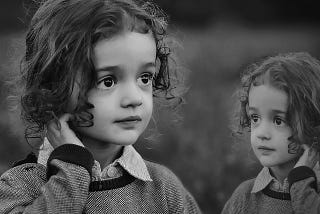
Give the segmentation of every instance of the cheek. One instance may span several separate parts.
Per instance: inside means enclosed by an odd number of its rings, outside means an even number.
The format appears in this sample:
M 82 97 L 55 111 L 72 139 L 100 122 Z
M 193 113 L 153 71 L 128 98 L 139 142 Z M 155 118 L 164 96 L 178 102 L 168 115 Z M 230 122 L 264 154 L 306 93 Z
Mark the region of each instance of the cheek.
M 250 140 L 252 146 L 254 143 L 254 136 L 251 131 L 250 136 Z
M 250 138 L 250 144 L 251 148 L 256 155 L 257 141 L 255 137 L 252 133 L 251 131 Z
M 256 135 L 255 129 L 251 128 L 250 131 L 250 136 L 251 144 L 254 144 L 255 143 Z
M 151 119 L 153 111 L 153 101 L 151 96 L 150 100 L 149 98 L 147 102 L 146 100 L 144 107 L 145 105 L 144 109 L 144 113 L 146 116 L 148 121 Z
M 291 160 L 293 160 L 300 156 L 300 153 L 299 152 L 292 154 L 288 153 L 288 149 L 287 149 L 283 151 L 283 155 L 281 155 L 283 158 L 290 161 Z
M 152 90 L 152 89 L 145 92 L 144 93 L 144 104 L 147 111 L 151 111 L 152 113 L 153 107 L 153 95 Z
M 286 143 L 287 147 L 289 147 L 289 145 L 296 144 L 288 139 L 292 136 L 292 132 L 291 129 L 287 128 L 289 129 L 285 130 L 281 137 L 282 141 Z

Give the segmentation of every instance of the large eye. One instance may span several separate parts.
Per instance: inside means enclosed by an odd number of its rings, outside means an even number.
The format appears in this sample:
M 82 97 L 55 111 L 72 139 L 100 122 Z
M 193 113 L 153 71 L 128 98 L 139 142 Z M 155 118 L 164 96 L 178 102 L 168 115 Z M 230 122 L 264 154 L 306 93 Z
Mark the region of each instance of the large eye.
M 97 88 L 102 89 L 111 89 L 116 83 L 116 81 L 114 77 L 112 76 L 108 76 L 104 77 L 100 80 L 99 80 L 97 84 Z
M 274 120 L 274 124 L 277 126 L 282 126 L 286 125 L 286 122 L 280 117 L 275 117 Z
M 147 86 L 151 84 L 152 83 L 153 75 L 152 73 L 144 73 L 136 80 L 138 80 L 138 84 L 142 86 Z
M 251 124 L 254 125 L 259 123 L 261 119 L 257 114 L 253 114 L 249 116 L 250 118 Z

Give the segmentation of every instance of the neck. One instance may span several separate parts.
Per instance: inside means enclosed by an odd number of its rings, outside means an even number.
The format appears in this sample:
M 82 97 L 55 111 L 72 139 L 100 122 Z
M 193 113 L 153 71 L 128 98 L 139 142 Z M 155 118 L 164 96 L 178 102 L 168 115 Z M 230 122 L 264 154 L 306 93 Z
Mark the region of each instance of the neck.
M 277 165 L 275 166 L 269 167 L 270 170 L 272 175 L 282 184 L 283 184 L 284 180 L 287 178 L 289 173 L 293 168 L 297 161 L 298 160 L 293 160 L 284 164 Z
M 82 141 L 84 145 L 92 154 L 95 160 L 99 162 L 102 168 L 103 168 L 112 163 L 113 161 L 121 156 L 123 149 L 124 146 L 112 144 L 104 142 L 98 142 L 95 140 L 86 138 L 82 138 Z

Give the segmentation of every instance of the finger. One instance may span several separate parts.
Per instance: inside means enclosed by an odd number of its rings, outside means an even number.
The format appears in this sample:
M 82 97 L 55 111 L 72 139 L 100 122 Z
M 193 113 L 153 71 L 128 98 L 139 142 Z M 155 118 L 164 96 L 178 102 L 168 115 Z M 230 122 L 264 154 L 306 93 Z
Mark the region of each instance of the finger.
M 309 150 L 310 148 L 307 144 L 303 144 L 301 145 L 304 150 Z
M 56 134 L 60 132 L 61 127 L 59 128 L 58 124 L 61 122 L 54 120 L 56 119 L 53 119 L 51 120 L 46 124 L 47 132 L 52 132 L 56 133 Z
M 312 168 L 314 167 L 318 159 L 317 152 L 315 149 L 311 149 L 308 151 L 308 155 L 306 160 L 307 166 L 308 166 Z
M 312 148 L 310 149 L 309 149 L 308 153 L 310 157 L 314 157 L 313 158 L 317 156 L 317 152 L 318 153 L 316 149 Z
M 75 118 L 73 114 L 67 113 L 65 114 L 64 114 L 60 117 L 59 122 L 60 120 L 61 126 L 64 128 L 62 129 L 70 128 L 69 124 L 67 123 L 70 121 L 75 119 L 73 118 Z
M 62 122 L 67 122 L 74 119 L 74 115 L 69 113 L 66 113 L 62 115 L 59 120 Z
M 304 150 L 304 152 L 308 152 L 309 155 L 316 155 L 317 153 L 317 149 L 309 146 L 305 144 L 302 144 L 302 146 Z
M 52 120 L 55 122 L 58 130 L 61 130 L 61 125 L 59 121 L 59 119 L 53 111 L 50 111 L 51 114 L 53 118 Z
M 308 156 L 315 156 L 317 153 L 317 149 L 311 146 L 311 147 L 305 144 L 302 145 L 306 152 L 307 151 L 308 152 Z
M 47 133 L 47 139 L 53 148 L 57 148 L 55 147 L 60 146 L 55 142 L 57 142 L 56 135 L 56 134 L 50 131 Z
M 305 144 L 302 144 L 301 147 L 303 151 L 301 157 L 308 157 L 308 152 L 309 154 L 310 147 Z

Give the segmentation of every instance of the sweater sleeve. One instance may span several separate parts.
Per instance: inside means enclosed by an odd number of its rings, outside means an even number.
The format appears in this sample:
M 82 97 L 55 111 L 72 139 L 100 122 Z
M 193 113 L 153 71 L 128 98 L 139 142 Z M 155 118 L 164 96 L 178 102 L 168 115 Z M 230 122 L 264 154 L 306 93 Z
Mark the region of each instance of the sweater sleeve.
M 290 188 L 290 192 L 294 213 L 299 214 L 305 213 L 312 214 L 316 214 L 320 213 L 320 197 L 317 191 L 317 180 L 314 172 L 311 168 L 304 166 L 299 167 L 295 168 L 290 172 L 288 177 Z
M 197 203 L 194 198 L 190 193 L 190 192 L 183 187 L 183 192 L 184 190 L 183 197 L 184 195 L 183 200 L 185 202 L 183 202 L 185 209 L 185 214 L 201 214 L 200 208 L 199 208 Z M 175 212 L 171 212 L 169 213 L 173 213 Z
M 197 203 L 194 198 L 190 193 L 183 185 L 179 179 L 174 175 L 173 174 L 174 178 L 170 181 L 174 181 L 173 182 L 168 184 L 166 193 L 169 213 L 170 214 L 200 214 L 202 213 Z
M 0 178 L 0 213 L 6 214 L 23 213 L 58 213 L 62 214 L 71 213 L 82 213 L 87 199 L 90 180 L 90 173 L 88 170 L 93 164 L 93 157 L 89 151 L 79 146 L 78 145 L 63 145 L 54 150 L 50 156 L 48 162 L 47 173 L 42 165 L 29 163 L 14 167 L 3 174 Z M 82 157 L 77 159 L 74 157 Z
M 166 211 L 163 213 L 176 214 L 200 214 L 202 213 L 195 199 L 190 193 L 184 186 L 180 180 L 171 170 L 164 166 L 156 163 L 148 162 L 148 169 L 156 189 L 158 190 L 159 197 L 164 196 L 166 203 Z
M 225 204 L 221 213 L 222 214 L 243 214 L 248 213 L 247 210 L 248 205 L 252 187 L 253 185 L 254 179 L 253 179 L 242 182 L 237 188 L 236 188 L 229 199 Z

